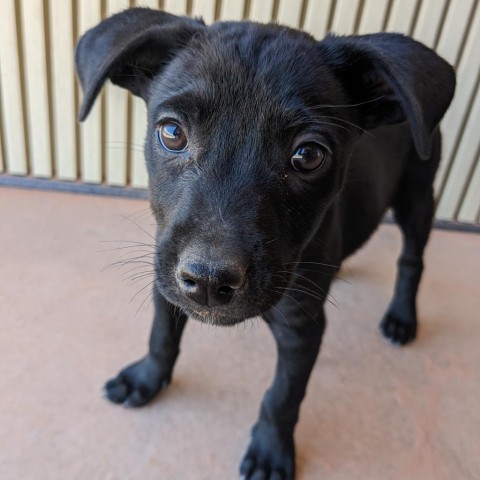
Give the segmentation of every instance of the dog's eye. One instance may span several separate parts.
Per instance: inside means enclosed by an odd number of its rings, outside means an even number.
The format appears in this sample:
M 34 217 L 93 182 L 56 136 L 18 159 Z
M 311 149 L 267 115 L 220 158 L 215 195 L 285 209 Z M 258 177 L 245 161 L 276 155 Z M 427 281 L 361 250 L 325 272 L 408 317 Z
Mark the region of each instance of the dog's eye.
M 188 146 L 188 141 L 185 133 L 181 127 L 176 123 L 172 121 L 169 121 L 162 124 L 158 127 L 157 132 L 158 139 L 164 149 L 170 152 L 178 153 L 186 150 Z
M 307 143 L 300 146 L 295 152 L 291 158 L 291 165 L 296 171 L 308 173 L 318 170 L 326 163 L 328 154 L 326 149 L 320 145 L 315 143 Z

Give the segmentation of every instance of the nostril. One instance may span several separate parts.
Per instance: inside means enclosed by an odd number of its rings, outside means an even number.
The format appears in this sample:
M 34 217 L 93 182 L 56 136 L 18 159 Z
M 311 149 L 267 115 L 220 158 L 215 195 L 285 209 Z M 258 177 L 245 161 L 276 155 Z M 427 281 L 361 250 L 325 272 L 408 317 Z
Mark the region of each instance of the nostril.
M 196 286 L 196 282 L 193 280 L 189 278 L 185 278 L 184 277 L 183 282 L 186 287 L 192 288 Z
M 227 285 L 223 286 L 220 286 L 217 291 L 218 291 L 219 294 L 223 296 L 229 296 L 233 295 L 233 288 Z
M 177 267 L 176 274 L 176 282 L 181 292 L 187 297 L 202 305 L 215 306 L 229 304 L 233 299 L 242 288 L 245 282 L 245 273 L 231 266 L 213 263 L 195 262 L 183 262 Z
M 201 288 L 201 282 L 199 279 L 195 278 L 194 274 L 186 270 L 182 270 L 177 273 L 177 281 L 181 289 L 182 289 L 186 292 L 193 294 L 194 293 Z

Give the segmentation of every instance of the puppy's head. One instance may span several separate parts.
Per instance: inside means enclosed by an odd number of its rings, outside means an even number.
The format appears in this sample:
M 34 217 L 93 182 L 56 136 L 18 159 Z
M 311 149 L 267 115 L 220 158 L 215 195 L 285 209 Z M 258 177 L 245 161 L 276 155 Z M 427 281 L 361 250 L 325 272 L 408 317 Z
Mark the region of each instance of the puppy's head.
M 388 34 L 353 37 L 330 37 L 319 43 L 305 33 L 279 26 L 248 23 L 218 23 L 208 27 L 201 21 L 146 9 L 131 9 L 107 19 L 82 37 L 76 51 L 77 70 L 85 93 L 79 120 L 85 119 L 106 78 L 143 98 L 149 107 L 145 151 L 149 177 L 151 206 L 158 225 L 156 260 L 157 287 L 168 300 L 195 317 L 229 325 L 266 311 L 279 300 L 302 251 L 317 232 L 328 209 L 341 190 L 352 146 L 364 129 L 409 120 L 419 157 L 429 157 L 430 138 L 453 95 L 454 76 L 449 66 L 432 51 L 405 36 Z

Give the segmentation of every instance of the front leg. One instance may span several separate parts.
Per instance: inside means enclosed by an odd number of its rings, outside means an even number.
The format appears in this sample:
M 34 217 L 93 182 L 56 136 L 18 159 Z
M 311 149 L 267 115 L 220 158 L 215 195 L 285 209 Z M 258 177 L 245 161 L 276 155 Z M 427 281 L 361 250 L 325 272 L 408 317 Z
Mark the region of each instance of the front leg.
M 154 398 L 156 394 L 170 383 L 173 368 L 179 352 L 179 346 L 182 333 L 188 317 L 176 309 L 154 288 L 154 319 L 150 337 L 149 350 L 145 357 L 123 369 L 116 377 L 108 381 L 105 386 L 105 396 L 114 403 L 120 403 L 129 407 L 136 407 L 144 405 Z
M 294 429 L 298 419 L 300 404 L 304 397 L 307 383 L 318 353 L 325 326 L 325 319 L 322 305 L 316 305 L 317 313 L 312 315 L 302 306 L 284 302 L 264 316 L 276 340 L 278 355 L 275 377 L 270 388 L 266 393 L 262 402 L 259 418 L 252 431 L 252 440 L 239 469 L 243 479 L 250 480 L 293 480 L 295 476 L 295 468 Z

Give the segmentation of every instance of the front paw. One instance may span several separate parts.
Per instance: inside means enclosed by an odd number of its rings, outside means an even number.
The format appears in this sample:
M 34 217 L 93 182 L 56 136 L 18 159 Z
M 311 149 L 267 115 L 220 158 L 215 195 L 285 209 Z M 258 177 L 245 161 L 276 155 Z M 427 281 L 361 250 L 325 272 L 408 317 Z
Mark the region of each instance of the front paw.
M 252 440 L 242 461 L 240 467 L 240 473 L 243 480 L 294 480 L 295 474 L 295 453 L 293 437 L 291 434 L 282 434 L 275 426 L 266 424 L 265 422 L 259 422 L 254 428 L 252 432 Z
M 411 316 L 408 320 L 402 319 L 396 315 L 391 313 L 387 313 L 380 324 L 380 329 L 385 338 L 394 344 L 403 346 L 413 341 L 416 338 L 417 322 L 414 316 Z
M 160 362 L 147 355 L 145 358 L 123 369 L 117 376 L 106 383 L 104 389 L 105 395 L 111 402 L 122 404 L 127 407 L 138 407 L 144 405 L 154 398 L 157 393 L 168 385 L 170 381 L 171 371 L 162 366 Z

